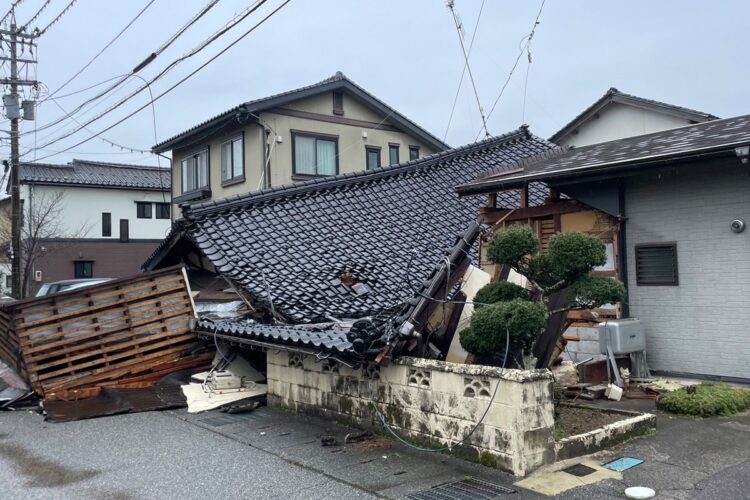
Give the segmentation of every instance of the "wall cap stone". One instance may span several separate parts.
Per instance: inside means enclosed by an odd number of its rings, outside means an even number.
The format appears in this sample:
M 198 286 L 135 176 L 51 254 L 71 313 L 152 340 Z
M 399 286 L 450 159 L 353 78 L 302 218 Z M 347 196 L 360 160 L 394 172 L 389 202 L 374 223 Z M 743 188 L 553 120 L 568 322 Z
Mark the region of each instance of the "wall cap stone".
M 406 356 L 402 356 L 392 361 L 393 364 L 402 365 L 420 369 L 454 373 L 464 375 L 494 378 L 520 383 L 540 381 L 554 381 L 552 373 L 548 369 L 529 370 L 507 369 L 496 367 L 482 365 L 464 364 L 410 357 Z

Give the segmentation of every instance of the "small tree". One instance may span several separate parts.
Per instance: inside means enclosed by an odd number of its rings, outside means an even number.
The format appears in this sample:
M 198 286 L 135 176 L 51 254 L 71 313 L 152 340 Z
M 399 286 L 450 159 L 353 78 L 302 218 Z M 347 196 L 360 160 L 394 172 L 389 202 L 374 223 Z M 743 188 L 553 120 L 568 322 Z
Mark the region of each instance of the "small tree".
M 469 352 L 481 357 L 497 357 L 504 354 L 506 332 L 510 337 L 510 359 L 519 365 L 518 354 L 529 355 L 534 343 L 545 329 L 551 314 L 573 309 L 589 309 L 625 300 L 625 289 L 623 284 L 616 279 L 591 277 L 590 272 L 596 267 L 606 263 L 606 247 L 596 236 L 578 232 L 556 234 L 550 239 L 549 250 L 542 254 L 538 240 L 532 229 L 526 225 L 515 225 L 495 233 L 489 243 L 487 254 L 489 259 L 496 264 L 505 265 L 527 278 L 529 291 L 512 284 L 490 283 L 478 291 L 474 302 L 492 305 L 476 309 L 469 327 L 460 333 L 461 345 Z M 559 292 L 566 293 L 566 306 L 548 312 L 549 299 L 551 295 Z

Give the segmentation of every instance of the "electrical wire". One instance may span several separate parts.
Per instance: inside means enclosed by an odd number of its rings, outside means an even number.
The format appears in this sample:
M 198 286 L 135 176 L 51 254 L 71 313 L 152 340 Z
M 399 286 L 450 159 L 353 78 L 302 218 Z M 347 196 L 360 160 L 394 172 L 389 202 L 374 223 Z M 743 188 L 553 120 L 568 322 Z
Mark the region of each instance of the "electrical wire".
M 76 114 L 86 106 L 102 98 L 117 88 L 125 82 L 130 75 L 136 73 L 135 69 L 141 70 L 144 65 L 144 62 L 155 59 L 190 27 L 207 13 L 219 0 L 211 0 L 181 28 L 174 34 L 169 39 L 153 52 L 133 70 L 122 77 L 115 83 L 95 96 L 85 101 L 74 109 L 70 114 Z M 38 127 L 37 131 L 45 130 L 63 121 L 66 117 L 62 117 L 44 125 Z M 141 87 L 136 94 L 143 90 Z
M 68 148 L 62 150 L 67 151 L 87 142 L 108 131 L 127 120 L 172 91 L 222 55 L 264 23 L 290 2 L 292 0 L 286 0 L 252 27 L 237 38 L 213 57 L 204 63 L 160 94 L 155 97 L 154 99 L 138 108 L 113 124 L 98 132 L 93 136 L 87 139 L 82 140 Z M 43 159 L 54 155 L 49 155 L 39 159 Z M 41 147 L 45 147 L 50 144 L 46 144 Z
M 443 143 L 446 140 L 452 121 L 462 85 L 468 64 L 465 61 L 460 77 L 458 86 L 451 109 L 449 118 L 443 138 Z M 472 51 L 477 32 L 478 27 L 482 14 L 485 2 L 485 0 L 482 0 L 476 22 L 475 23 L 468 51 L 468 55 L 470 56 Z
M 32 17 L 29 21 L 26 22 L 23 26 L 19 28 L 19 31 L 25 31 L 27 27 L 37 19 L 49 5 L 51 1 L 52 0 L 46 0 L 39 9 Z
M 150 85 L 157 81 L 173 68 L 183 61 L 197 54 L 207 47 L 237 25 L 263 5 L 268 0 L 257 0 L 256 2 L 234 18 L 221 29 L 205 40 L 187 54 L 175 60 L 149 81 L 139 88 L 127 96 L 94 117 L 86 121 L 84 125 L 44 144 L 42 147 L 47 147 L 79 132 L 83 126 L 87 126 L 110 113 L 137 95 L 144 90 L 148 88 L 150 93 Z M 80 106 L 71 113 L 75 113 L 82 107 Z M 128 76 L 132 76 L 137 73 L 134 71 Z
M 512 68 L 507 77 L 486 118 L 489 119 L 496 108 L 498 103 L 502 97 L 517 67 L 519 62 L 527 47 L 531 42 L 532 39 L 535 34 L 536 29 L 539 24 L 539 20 L 543 10 L 546 0 L 542 0 L 531 30 L 521 41 L 526 40 L 526 44 L 522 46 Z M 477 140 L 481 134 L 481 128 L 476 136 L 475 141 Z
M 461 30 L 461 23 L 454 9 L 454 4 L 453 0 L 449 0 L 448 6 L 453 16 L 465 63 L 465 67 L 468 73 L 478 108 L 479 113 L 482 121 L 486 136 L 489 137 L 489 132 L 487 126 L 487 120 L 485 116 L 483 108 L 481 104 L 473 74 L 469 63 L 469 59 L 464 42 L 463 36 Z
M 48 31 L 50 27 L 57 23 L 73 6 L 78 0 L 71 0 L 69 4 L 44 28 L 39 32 L 37 36 L 40 36 L 44 34 Z
M 47 98 L 54 97 L 58 92 L 64 88 L 88 68 L 92 64 L 112 45 L 139 19 L 148 8 L 152 6 L 155 0 L 150 0 L 121 30 L 80 69 L 55 90 L 51 92 Z M 86 89 L 87 90 L 94 87 L 93 86 Z M 64 98 L 68 96 L 60 96 Z M 40 104 L 45 101 L 43 99 Z
M 12 4 L 8 12 L 0 19 L 0 23 L 2 23 L 10 16 L 14 13 L 14 11 L 19 4 L 25 0 L 15 0 Z

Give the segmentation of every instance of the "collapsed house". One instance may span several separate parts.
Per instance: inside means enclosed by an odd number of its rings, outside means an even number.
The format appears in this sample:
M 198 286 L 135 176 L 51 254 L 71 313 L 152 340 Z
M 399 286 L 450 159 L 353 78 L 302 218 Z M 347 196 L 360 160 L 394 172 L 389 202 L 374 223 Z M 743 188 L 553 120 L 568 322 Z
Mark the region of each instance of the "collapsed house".
M 432 305 L 430 299 L 450 292 L 464 270 L 476 256 L 473 244 L 480 227 L 473 223 L 483 199 L 459 200 L 452 188 L 468 181 L 490 166 L 504 164 L 550 149 L 551 145 L 521 128 L 515 132 L 396 166 L 316 180 L 184 207 L 184 216 L 144 265 L 146 271 L 180 263 L 186 266 L 193 282 L 206 280 L 207 275 L 220 278 L 220 287 L 233 289 L 255 313 L 251 320 L 246 317 L 216 320 L 203 317 L 196 332 L 204 337 L 263 347 L 267 345 L 307 354 L 325 355 L 349 364 L 378 357 L 390 357 L 399 350 L 419 354 L 425 346 L 418 339 L 430 337 L 427 321 Z M 510 193 L 505 201 L 511 206 L 519 201 Z M 543 196 L 537 196 L 536 203 L 544 203 Z M 447 256 L 451 266 L 443 265 Z

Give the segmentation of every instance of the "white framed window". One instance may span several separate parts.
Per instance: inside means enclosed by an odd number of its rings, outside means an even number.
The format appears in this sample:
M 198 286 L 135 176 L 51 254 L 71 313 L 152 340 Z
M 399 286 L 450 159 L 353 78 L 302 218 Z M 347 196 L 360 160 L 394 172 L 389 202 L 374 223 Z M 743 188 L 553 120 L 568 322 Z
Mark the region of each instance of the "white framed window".
M 209 187 L 209 159 L 208 148 L 183 158 L 181 162 L 182 186 L 182 192 L 185 193 L 208 187 Z
M 244 180 L 244 135 L 240 135 L 222 143 L 221 148 L 221 175 L 222 183 Z

